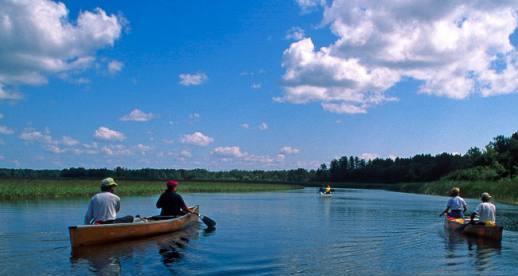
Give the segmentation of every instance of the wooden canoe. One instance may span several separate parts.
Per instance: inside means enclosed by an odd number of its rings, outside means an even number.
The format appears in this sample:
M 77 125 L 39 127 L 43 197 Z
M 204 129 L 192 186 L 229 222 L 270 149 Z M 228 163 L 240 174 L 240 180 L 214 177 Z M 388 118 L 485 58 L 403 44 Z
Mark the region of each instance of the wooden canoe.
M 488 239 L 496 241 L 501 241 L 502 237 L 503 227 L 498 225 L 494 226 L 479 225 L 475 224 L 469 224 L 469 219 L 457 219 L 446 216 L 445 221 L 445 226 L 448 230 L 455 231 L 459 231 L 462 233 L 467 235 L 479 237 L 484 239 Z
M 69 232 L 71 245 L 73 248 L 77 247 L 110 243 L 124 240 L 128 240 L 168 233 L 182 229 L 197 221 L 199 217 L 199 206 L 189 208 L 196 214 L 188 214 L 175 218 L 163 220 L 144 220 L 131 223 L 126 223 L 91 225 L 87 225 L 69 226 Z

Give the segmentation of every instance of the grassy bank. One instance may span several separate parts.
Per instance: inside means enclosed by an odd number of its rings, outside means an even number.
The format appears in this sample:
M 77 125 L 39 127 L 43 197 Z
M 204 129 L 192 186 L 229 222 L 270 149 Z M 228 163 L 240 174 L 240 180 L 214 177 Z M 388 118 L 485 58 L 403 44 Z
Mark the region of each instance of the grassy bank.
M 398 191 L 404 192 L 425 194 L 442 195 L 447 196 L 449 191 L 453 187 L 459 187 L 461 190 L 461 196 L 468 198 L 478 198 L 482 192 L 486 192 L 490 193 L 495 201 L 496 201 L 514 204 L 518 204 L 518 181 L 504 180 L 495 182 L 485 181 L 445 181 L 440 181 L 425 183 L 403 183 L 388 187 L 388 189 Z
M 90 197 L 99 191 L 100 180 L 72 180 L 68 179 L 64 180 L 48 180 L 0 179 L 0 200 L 37 199 L 46 199 L 67 198 Z M 181 182 L 178 191 L 181 193 L 188 193 L 205 192 L 209 193 L 226 192 L 255 192 L 278 191 L 301 188 L 302 186 L 295 185 L 252 183 L 201 182 Z M 116 193 L 121 196 L 138 195 L 149 195 L 158 194 L 165 189 L 164 181 L 140 181 L 118 180 L 119 187 L 117 189 Z

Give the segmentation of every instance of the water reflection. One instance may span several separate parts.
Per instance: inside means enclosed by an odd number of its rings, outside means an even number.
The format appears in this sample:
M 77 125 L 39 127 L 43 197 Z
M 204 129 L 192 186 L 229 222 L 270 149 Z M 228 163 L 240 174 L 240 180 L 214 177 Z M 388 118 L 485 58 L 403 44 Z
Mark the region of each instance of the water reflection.
M 120 275 L 123 270 L 122 260 L 136 258 L 141 255 L 151 254 L 156 251 L 160 257 L 163 264 L 169 267 L 174 263 L 178 262 L 183 257 L 182 249 L 186 248 L 189 242 L 194 239 L 198 239 L 199 234 L 199 224 L 195 224 L 185 229 L 173 233 L 132 241 L 122 242 L 100 246 L 91 246 L 72 249 L 71 260 L 72 268 L 83 265 L 86 261 L 89 267 L 89 270 L 99 275 Z
M 501 254 L 501 242 L 497 241 L 468 236 L 458 232 L 445 229 L 446 249 L 447 266 L 456 266 L 467 262 L 472 263 L 477 271 L 482 272 L 489 270 L 492 267 L 491 262 L 497 256 Z M 461 255 L 467 253 L 466 256 Z

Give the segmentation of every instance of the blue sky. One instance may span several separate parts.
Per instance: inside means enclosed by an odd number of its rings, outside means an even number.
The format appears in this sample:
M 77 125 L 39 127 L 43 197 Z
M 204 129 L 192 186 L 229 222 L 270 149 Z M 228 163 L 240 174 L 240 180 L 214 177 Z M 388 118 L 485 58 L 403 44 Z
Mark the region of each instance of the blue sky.
M 517 1 L 455 1 L 439 5 L 432 0 L 417 4 L 388 1 L 382 8 L 373 1 L 259 1 L 154 1 L 137 5 L 126 1 L 20 1 L 0 0 L 0 98 L 0 167 L 15 168 L 113 167 L 202 168 L 214 170 L 316 168 L 320 164 L 344 155 L 375 157 L 409 156 L 420 153 L 463 153 L 472 146 L 482 147 L 498 134 L 509 135 L 517 130 L 518 112 Z

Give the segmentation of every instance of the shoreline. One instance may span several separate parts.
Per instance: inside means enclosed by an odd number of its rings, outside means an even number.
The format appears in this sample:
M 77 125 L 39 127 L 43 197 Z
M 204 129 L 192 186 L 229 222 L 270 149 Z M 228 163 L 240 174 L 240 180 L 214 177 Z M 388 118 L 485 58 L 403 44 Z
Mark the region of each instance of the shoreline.
M 332 187 L 341 188 L 377 189 L 391 191 L 409 193 L 431 195 L 448 196 L 449 192 L 452 187 L 459 187 L 461 191 L 461 196 L 467 198 L 478 199 L 482 192 L 487 192 L 491 194 L 494 202 L 497 202 L 514 205 L 518 205 L 518 182 L 510 180 L 492 181 L 462 181 L 440 180 L 439 181 L 427 182 L 399 183 L 388 184 L 386 183 L 331 183 Z
M 0 179 L 0 201 L 32 200 L 49 199 L 62 199 L 89 198 L 100 191 L 99 186 L 100 180 L 74 179 Z M 184 194 L 189 193 L 236 193 L 267 192 L 282 191 L 305 188 L 301 185 L 291 184 L 251 183 L 226 182 L 216 181 L 211 182 L 203 181 L 182 181 L 177 191 Z M 120 196 L 128 196 L 151 195 L 159 194 L 164 191 L 165 187 L 164 181 L 120 180 L 116 180 L 119 185 L 116 190 L 116 194 Z

